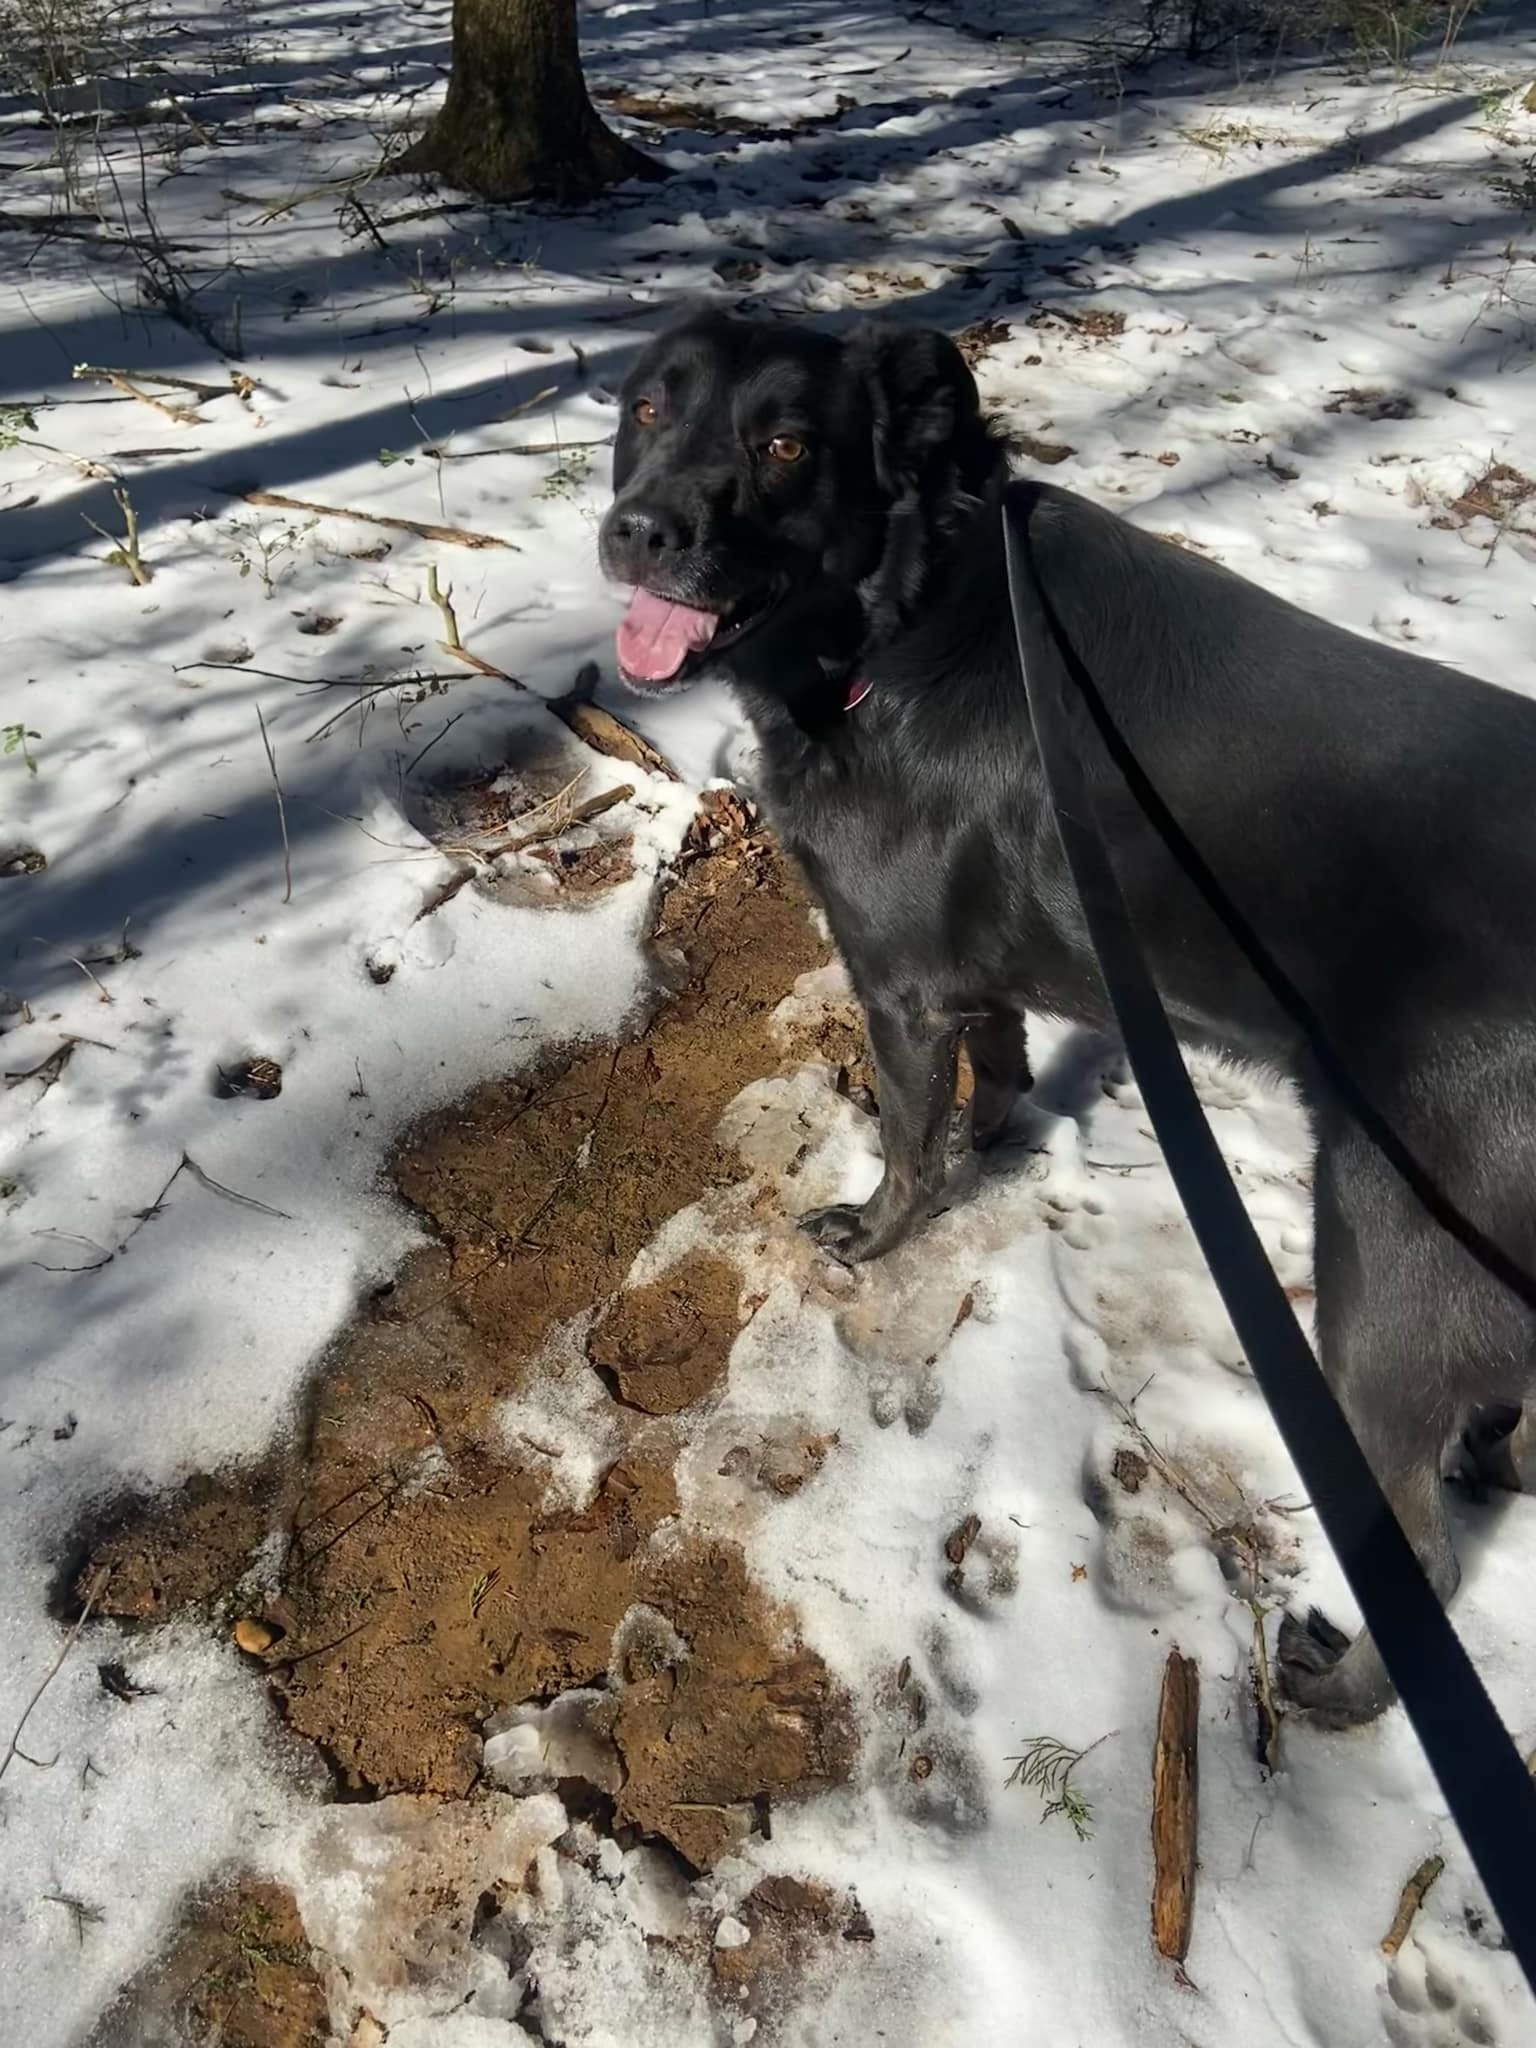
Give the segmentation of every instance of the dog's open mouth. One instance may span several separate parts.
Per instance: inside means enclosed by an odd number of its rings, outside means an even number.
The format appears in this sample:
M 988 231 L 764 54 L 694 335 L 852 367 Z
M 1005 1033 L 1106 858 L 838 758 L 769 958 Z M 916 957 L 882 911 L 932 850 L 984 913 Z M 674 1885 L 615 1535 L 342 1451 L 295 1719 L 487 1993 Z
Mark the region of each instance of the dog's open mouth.
M 615 638 L 621 675 L 630 683 L 652 691 L 682 682 L 701 657 L 725 652 L 759 624 L 776 603 L 779 592 L 767 588 L 719 612 L 696 608 L 642 587 L 636 589 Z

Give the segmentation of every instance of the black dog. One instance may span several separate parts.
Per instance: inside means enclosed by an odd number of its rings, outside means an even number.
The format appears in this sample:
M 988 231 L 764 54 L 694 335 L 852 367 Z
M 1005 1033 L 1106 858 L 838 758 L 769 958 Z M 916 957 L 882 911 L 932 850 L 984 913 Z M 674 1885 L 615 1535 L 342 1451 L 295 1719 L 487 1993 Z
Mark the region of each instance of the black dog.
M 846 1261 L 878 1257 L 939 1205 L 961 1035 L 975 1073 L 974 1142 L 996 1138 L 1028 1077 L 1021 1017 L 1027 1009 L 1114 1028 L 1045 796 L 1010 620 L 1000 510 L 1009 461 L 957 349 L 935 332 L 867 332 L 846 342 L 804 330 L 700 316 L 650 345 L 627 381 L 601 552 L 606 572 L 636 590 L 617 642 L 627 681 L 653 692 L 711 674 L 731 681 L 761 743 L 766 805 L 820 898 L 866 1012 L 878 1073 L 885 1176 L 869 1202 L 805 1219 L 818 1240 Z M 1536 705 L 1335 628 L 1056 487 L 1033 490 L 1031 543 L 1041 589 L 1127 740 L 1199 854 L 1321 1020 L 1345 1069 L 1460 1210 L 1528 1271 L 1536 1244 Z M 1175 1026 L 1188 1043 L 1291 1076 L 1315 1128 L 1317 1333 L 1323 1361 L 1374 1468 L 1443 1599 L 1459 1579 L 1441 1496 L 1442 1458 L 1475 1413 L 1513 1420 L 1536 1387 L 1535 1317 L 1431 1218 L 1317 1073 L 1311 1054 L 1106 764 L 1095 792 L 1136 926 Z M 1282 1656 L 1295 1699 L 1339 1723 L 1370 1718 L 1393 1697 L 1374 1645 L 1314 1620 L 1282 1630 Z M 1536 1468 L 1523 1423 L 1503 1451 L 1530 1481 Z

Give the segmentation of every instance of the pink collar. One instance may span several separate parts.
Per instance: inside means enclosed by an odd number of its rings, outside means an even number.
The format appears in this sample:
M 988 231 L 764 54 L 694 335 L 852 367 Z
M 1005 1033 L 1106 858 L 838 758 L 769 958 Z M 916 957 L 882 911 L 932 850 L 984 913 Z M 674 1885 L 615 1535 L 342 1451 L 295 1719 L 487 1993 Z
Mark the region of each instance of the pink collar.
M 870 679 L 866 677 L 855 676 L 848 684 L 844 707 L 846 712 L 852 712 L 870 693 L 873 687 Z

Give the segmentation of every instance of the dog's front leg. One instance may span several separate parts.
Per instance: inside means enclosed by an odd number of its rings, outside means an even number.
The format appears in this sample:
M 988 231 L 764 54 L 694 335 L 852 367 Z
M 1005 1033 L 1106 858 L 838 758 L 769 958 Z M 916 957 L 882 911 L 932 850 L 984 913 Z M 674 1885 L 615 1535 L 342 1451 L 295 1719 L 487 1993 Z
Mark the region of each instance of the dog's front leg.
M 801 1219 L 803 1227 L 837 1258 L 852 1263 L 880 1256 L 901 1241 L 932 1210 L 944 1187 L 947 1139 L 956 1081 L 959 1026 L 952 1020 L 912 1005 L 888 1005 L 868 1008 L 865 1019 L 876 1064 L 884 1170 L 879 1186 L 863 1207 L 838 1206 L 815 1211 Z

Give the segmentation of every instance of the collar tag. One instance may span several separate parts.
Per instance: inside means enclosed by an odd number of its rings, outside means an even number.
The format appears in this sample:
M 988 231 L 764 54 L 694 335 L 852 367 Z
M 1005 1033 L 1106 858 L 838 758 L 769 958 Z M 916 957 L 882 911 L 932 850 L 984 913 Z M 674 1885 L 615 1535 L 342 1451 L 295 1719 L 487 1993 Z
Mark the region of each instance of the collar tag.
M 856 676 L 850 681 L 845 698 L 844 710 L 851 713 L 872 691 L 872 683 L 869 678 Z

